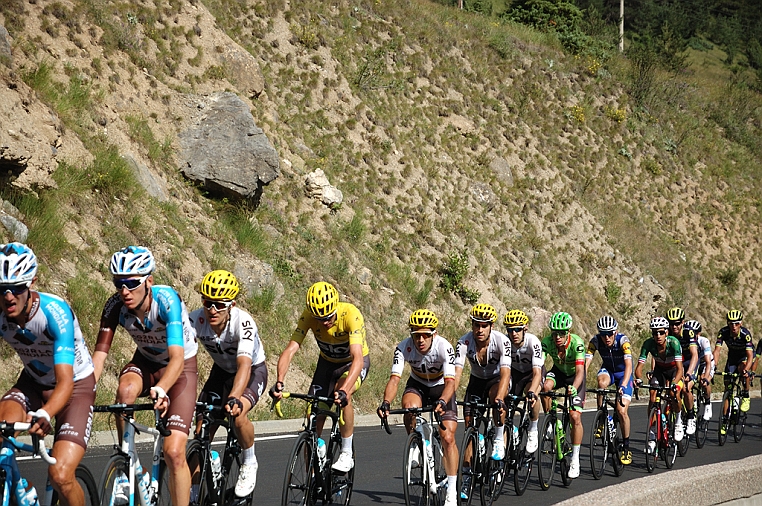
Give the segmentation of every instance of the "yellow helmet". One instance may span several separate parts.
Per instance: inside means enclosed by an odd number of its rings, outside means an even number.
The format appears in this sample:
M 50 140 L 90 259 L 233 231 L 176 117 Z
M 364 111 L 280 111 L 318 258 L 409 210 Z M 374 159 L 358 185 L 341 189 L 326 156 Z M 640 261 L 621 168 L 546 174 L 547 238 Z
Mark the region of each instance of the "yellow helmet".
M 438 320 L 435 314 L 431 311 L 427 309 L 419 309 L 412 313 L 409 320 L 409 326 L 423 328 L 436 329 L 438 325 Z
M 726 317 L 727 321 L 731 322 L 735 322 L 742 321 L 744 316 L 742 311 L 740 310 L 734 309 L 736 310 L 731 310 L 727 312 Z
M 211 300 L 216 300 L 229 301 L 235 299 L 240 290 L 240 286 L 236 278 L 231 272 L 224 270 L 215 270 L 206 274 L 201 283 L 198 292 L 205 298 Z
M 497 314 L 495 309 L 491 305 L 487 304 L 477 304 L 471 308 L 469 315 L 472 320 L 477 322 L 481 322 L 494 323 L 497 318 Z
M 339 294 L 335 287 L 329 283 L 321 281 L 313 284 L 308 290 L 306 297 L 306 304 L 313 316 L 317 318 L 324 319 L 333 315 L 336 311 L 339 300 Z
M 670 322 L 682 321 L 685 317 L 685 313 L 683 309 L 679 307 L 673 307 L 667 311 L 666 316 L 667 320 Z
M 529 323 L 529 319 L 525 312 L 517 309 L 513 309 L 506 313 L 504 318 L 504 322 L 505 326 L 510 327 L 524 326 Z

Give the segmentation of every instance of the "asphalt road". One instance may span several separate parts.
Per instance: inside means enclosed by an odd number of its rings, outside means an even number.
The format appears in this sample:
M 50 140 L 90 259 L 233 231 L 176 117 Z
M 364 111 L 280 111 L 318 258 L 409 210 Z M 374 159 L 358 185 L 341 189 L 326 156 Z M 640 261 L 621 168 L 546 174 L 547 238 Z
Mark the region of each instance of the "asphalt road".
M 379 425 L 355 428 L 356 466 L 355 485 L 351 501 L 353 505 L 389 504 L 404 505 L 402 486 L 402 452 L 407 437 L 403 426 L 393 427 L 393 435 L 387 435 Z M 542 491 L 539 486 L 535 468 L 526 493 L 521 497 L 515 497 L 510 479 L 497 503 L 529 504 L 540 499 L 544 504 L 552 504 L 599 488 L 648 475 L 643 452 L 646 422 L 646 406 L 632 404 L 630 411 L 632 421 L 631 447 L 633 451 L 633 463 L 626 468 L 622 477 L 615 477 L 609 465 L 603 478 L 595 481 L 590 470 L 588 432 L 593 416 L 592 410 L 582 414 L 586 431 L 580 456 L 581 476 L 568 487 L 563 487 L 558 479 L 548 491 Z M 697 449 L 693 440 L 686 457 L 678 457 L 674 469 L 740 459 L 762 453 L 762 431 L 760 416 L 762 400 L 752 399 L 746 431 L 741 443 L 735 443 L 731 433 L 723 448 L 717 444 L 717 420 L 720 409 L 718 401 L 713 404 L 715 418 L 710 424 L 706 445 L 701 449 Z M 261 435 L 257 437 L 256 450 L 259 462 L 258 479 L 254 502 L 259 506 L 279 505 L 287 459 L 297 435 L 291 434 Z M 110 446 L 90 447 L 83 461 L 98 481 L 109 457 L 113 452 Z M 45 465 L 36 459 L 21 461 L 22 474 L 37 484 L 44 481 Z M 141 449 L 141 461 L 150 462 L 150 449 L 146 445 L 145 452 Z M 660 460 L 654 473 L 670 472 Z M 457 441 L 461 440 L 462 422 L 459 426 Z

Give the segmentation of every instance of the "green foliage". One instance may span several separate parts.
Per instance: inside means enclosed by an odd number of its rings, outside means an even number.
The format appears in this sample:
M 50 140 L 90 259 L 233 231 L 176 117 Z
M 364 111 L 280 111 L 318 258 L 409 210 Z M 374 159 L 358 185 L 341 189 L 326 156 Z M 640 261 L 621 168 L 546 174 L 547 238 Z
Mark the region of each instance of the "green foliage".
M 172 155 L 171 146 L 171 139 L 167 138 L 163 142 L 159 142 L 155 137 L 148 122 L 144 117 L 128 115 L 124 118 L 129 127 L 129 133 L 131 138 L 140 144 L 146 149 L 149 159 L 162 166 L 166 167 L 170 165 Z
M 740 268 L 736 267 L 730 267 L 719 272 L 715 275 L 720 283 L 727 288 L 732 289 L 736 285 L 740 272 Z
M 658 67 L 658 59 L 657 55 L 653 49 L 648 47 L 641 47 L 633 49 L 629 54 L 630 68 L 628 90 L 636 105 L 643 106 L 652 98 L 655 87 L 656 72 Z
M 271 248 L 265 232 L 258 224 L 249 218 L 249 210 L 244 206 L 231 206 L 223 211 L 221 218 L 222 223 L 224 224 L 237 240 L 240 246 L 247 250 L 258 258 L 266 258 L 270 252 Z
M 622 292 L 622 288 L 614 282 L 608 282 L 604 290 L 606 298 L 610 306 L 614 306 L 620 298 Z
M 366 227 L 363 221 L 363 218 L 360 213 L 356 213 L 349 222 L 345 223 L 341 228 L 341 236 L 355 244 L 360 242 L 365 234 L 366 230 Z
M 451 292 L 460 297 L 463 302 L 469 304 L 475 303 L 480 298 L 480 292 L 470 289 L 462 284 L 469 270 L 468 252 L 465 249 L 459 252 L 451 252 L 447 260 L 440 269 L 440 273 L 441 277 L 440 286 L 448 292 Z
M 34 249 L 37 256 L 43 259 L 46 263 L 51 264 L 56 262 L 67 253 L 69 246 L 64 236 L 59 232 L 65 228 L 66 218 L 62 212 L 54 190 L 40 190 L 37 195 L 18 191 L 9 186 L 1 192 L 2 198 L 10 202 L 24 215 L 24 222 L 30 231 L 26 242 Z

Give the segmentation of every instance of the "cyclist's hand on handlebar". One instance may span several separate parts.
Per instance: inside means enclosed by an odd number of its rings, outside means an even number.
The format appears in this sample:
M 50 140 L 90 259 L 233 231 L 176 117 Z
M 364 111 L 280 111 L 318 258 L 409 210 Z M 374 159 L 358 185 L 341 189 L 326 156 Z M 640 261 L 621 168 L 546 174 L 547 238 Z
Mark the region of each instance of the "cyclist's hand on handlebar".
M 30 412 L 27 415 L 27 422 L 34 424 L 30 428 L 28 432 L 33 435 L 44 437 L 52 431 L 50 416 L 45 409 L 40 408 L 36 411 Z
M 226 411 L 233 417 L 236 417 L 243 413 L 243 403 L 239 398 L 235 397 L 228 397 L 225 407 Z
M 390 409 L 390 404 L 388 401 L 384 400 L 379 406 L 377 410 L 377 415 L 382 419 L 387 417 Z
M 636 388 L 638 388 L 642 387 L 643 383 L 643 380 L 639 378 L 636 378 L 635 380 L 635 384 Z
M 438 415 L 442 415 L 445 413 L 445 409 L 447 404 L 443 399 L 439 398 L 434 404 L 434 412 L 440 414 Z
M 537 400 L 537 396 L 534 391 L 529 391 L 526 396 L 529 402 L 531 407 L 535 407 L 534 406 Z
M 497 403 L 497 408 L 501 417 L 503 414 L 507 413 L 507 407 L 503 399 L 499 398 L 495 400 L 496 405 Z
M 282 394 L 284 387 L 283 381 L 277 381 L 271 388 L 268 392 L 273 401 L 278 402 L 282 398 Z
M 151 387 L 149 394 L 150 398 L 154 400 L 154 409 L 160 412 L 160 416 L 164 417 L 169 407 L 170 401 L 166 393 L 163 388 L 158 386 L 153 386 L 155 387 Z
M 575 386 L 573 385 L 569 385 L 567 388 L 567 392 L 569 396 L 575 397 L 576 396 L 578 392 Z
M 340 389 L 334 392 L 334 399 L 335 397 L 334 403 L 339 405 L 342 408 L 346 407 L 349 402 L 349 396 L 345 390 Z

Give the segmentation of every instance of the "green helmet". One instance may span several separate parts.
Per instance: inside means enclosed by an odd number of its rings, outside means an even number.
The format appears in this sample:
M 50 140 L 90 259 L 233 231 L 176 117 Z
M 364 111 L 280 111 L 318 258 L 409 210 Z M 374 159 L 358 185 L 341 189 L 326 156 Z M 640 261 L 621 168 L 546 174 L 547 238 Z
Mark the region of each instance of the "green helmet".
M 573 322 L 572 317 L 569 313 L 563 312 L 555 312 L 551 317 L 549 323 L 549 327 L 551 331 L 570 331 Z

